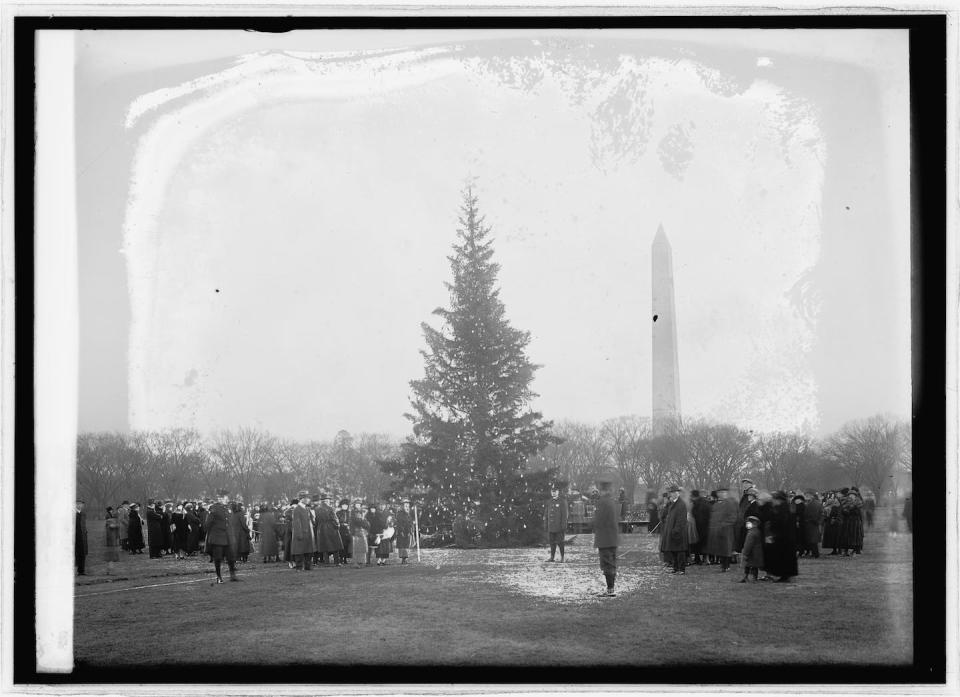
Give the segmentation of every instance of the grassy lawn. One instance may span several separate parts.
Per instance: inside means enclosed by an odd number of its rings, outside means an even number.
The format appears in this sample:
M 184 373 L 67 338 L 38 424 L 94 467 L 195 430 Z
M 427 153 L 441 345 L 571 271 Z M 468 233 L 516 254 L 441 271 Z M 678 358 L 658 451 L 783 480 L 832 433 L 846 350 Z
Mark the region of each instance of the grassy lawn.
M 545 563 L 545 548 L 502 550 L 423 550 L 423 561 L 401 567 L 394 558 L 386 568 L 316 568 L 308 573 L 292 572 L 284 565 L 263 565 L 255 555 L 239 569 L 243 582 L 211 586 L 212 565 L 203 558 L 183 561 L 122 556 L 114 577 L 108 577 L 97 543 L 97 521 L 90 521 L 91 545 L 87 577 L 78 577 L 75 605 L 75 654 L 78 667 L 207 665 L 238 663 L 257 665 L 348 664 L 574 666 L 657 666 L 674 663 L 709 665 L 905 665 L 912 661 L 912 576 L 910 535 L 888 536 L 882 511 L 861 556 L 800 559 L 800 575 L 792 584 L 737 583 L 741 575 L 735 568 L 723 575 L 716 566 L 691 567 L 685 576 L 670 576 L 658 562 L 655 538 L 644 534 L 624 536 L 617 598 L 594 598 L 603 585 L 591 535 L 580 535 L 568 549 L 565 565 Z

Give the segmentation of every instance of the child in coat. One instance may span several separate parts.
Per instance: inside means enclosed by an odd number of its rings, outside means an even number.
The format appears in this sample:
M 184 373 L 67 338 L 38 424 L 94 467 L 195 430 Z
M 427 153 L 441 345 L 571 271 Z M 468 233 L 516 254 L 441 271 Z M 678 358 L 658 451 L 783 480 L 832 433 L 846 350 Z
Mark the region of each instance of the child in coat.
M 741 555 L 744 573 L 740 583 L 745 583 L 749 575 L 753 576 L 754 583 L 758 580 L 759 569 L 764 566 L 763 551 L 763 541 L 760 529 L 760 520 L 755 516 L 748 516 L 745 521 L 746 533 Z

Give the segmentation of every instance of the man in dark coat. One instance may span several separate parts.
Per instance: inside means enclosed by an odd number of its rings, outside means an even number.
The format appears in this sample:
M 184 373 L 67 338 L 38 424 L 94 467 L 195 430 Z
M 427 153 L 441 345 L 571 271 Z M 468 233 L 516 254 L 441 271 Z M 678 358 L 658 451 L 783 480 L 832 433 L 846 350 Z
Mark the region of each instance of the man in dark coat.
M 806 552 L 805 535 L 805 507 L 806 501 L 803 494 L 797 493 L 791 498 L 791 513 L 794 517 L 796 546 L 796 553 L 798 557 L 802 556 Z
M 163 503 L 162 512 L 161 535 L 161 548 L 164 553 L 168 554 L 172 552 L 174 547 L 174 535 L 173 506 L 172 501 L 167 501 Z
M 84 512 L 85 501 L 77 499 L 75 503 L 75 565 L 78 575 L 85 575 L 85 559 L 88 553 L 88 537 L 86 521 L 86 516 Z
M 291 525 L 291 554 L 296 566 L 296 570 L 310 571 L 312 567 L 312 560 L 316 550 L 313 521 L 310 512 L 306 505 L 309 494 L 302 492 L 302 496 L 292 510 Z
M 914 523 L 912 511 L 912 490 L 905 499 L 903 509 L 902 515 L 906 523 L 909 533 L 913 535 L 913 523 Z
M 708 534 L 707 552 L 719 559 L 721 566 L 721 572 L 728 572 L 736 541 L 736 536 L 738 509 L 736 502 L 728 497 L 729 491 L 726 487 L 719 487 L 716 491 L 718 501 L 712 506 Z
M 619 544 L 619 530 L 617 510 L 617 503 L 613 500 L 612 483 L 609 479 L 598 480 L 598 489 L 601 495 L 597 498 L 593 524 L 594 530 L 594 547 L 598 549 L 601 569 L 606 581 L 606 589 L 597 595 L 604 597 L 614 597 L 617 565 L 617 548 Z
M 128 549 L 130 554 L 141 554 L 144 547 L 143 528 L 143 521 L 139 512 L 139 504 L 135 502 L 130 505 L 128 520 Z
M 798 569 L 796 553 L 796 526 L 784 491 L 778 491 L 773 494 L 769 503 L 761 507 L 761 516 L 764 538 L 763 553 L 766 575 L 778 576 L 777 582 L 789 582 L 792 577 L 798 575 Z
M 738 505 L 738 514 L 736 524 L 736 533 L 734 549 L 737 553 L 741 552 L 746 533 L 745 520 L 750 515 L 755 515 L 755 512 L 751 513 L 746 511 L 750 503 L 749 494 L 750 490 L 754 488 L 754 482 L 748 478 L 741 481 L 741 489 L 742 493 Z M 753 500 L 757 500 L 755 494 Z
M 694 553 L 694 564 L 702 565 L 706 556 L 706 548 L 709 531 L 709 523 L 711 511 L 711 507 L 707 500 L 701 496 L 698 490 L 691 491 L 691 500 L 692 514 L 696 527 L 698 540 L 695 544 L 691 545 L 690 551 Z
M 195 554 L 199 548 L 201 528 L 201 521 L 195 510 L 193 502 L 185 504 L 185 509 L 184 518 L 188 528 L 186 552 L 188 556 Z
M 159 501 L 147 506 L 146 512 L 148 536 L 147 542 L 149 547 L 149 555 L 151 559 L 160 558 L 163 542 L 162 528 L 163 524 L 163 515 L 161 505 Z
M 342 541 L 340 536 L 339 523 L 336 512 L 331 505 L 332 499 L 329 493 L 324 492 L 321 496 L 320 504 L 316 509 L 316 543 L 319 556 L 319 563 L 325 564 L 328 554 L 332 562 L 339 564 L 338 560 L 339 554 L 343 547 Z
M 672 574 L 685 574 L 686 558 L 689 545 L 689 533 L 687 525 L 687 508 L 685 502 L 679 498 L 680 490 L 678 486 L 674 485 L 668 489 L 669 500 L 665 517 L 662 521 L 663 531 L 661 551 L 665 553 L 672 565 Z
M 560 562 L 564 563 L 565 551 L 565 537 L 568 521 L 568 506 L 565 498 L 561 497 L 558 484 L 552 484 L 551 489 L 551 497 L 545 505 L 545 525 L 550 547 L 550 556 L 547 562 L 555 562 L 555 554 L 558 547 L 560 551 Z
M 803 536 L 804 548 L 809 554 L 815 558 L 819 558 L 820 540 L 820 526 L 823 513 L 821 504 L 815 492 L 809 491 L 805 494 L 806 502 L 804 507 L 803 530 Z
M 240 581 L 236 574 L 234 553 L 230 538 L 230 521 L 231 513 L 228 508 L 229 492 L 225 489 L 219 489 L 217 493 L 218 501 L 210 506 L 204 525 L 206 532 L 206 547 L 214 562 L 216 574 L 215 584 L 222 584 L 221 567 L 223 558 L 226 557 L 229 569 L 231 581 Z

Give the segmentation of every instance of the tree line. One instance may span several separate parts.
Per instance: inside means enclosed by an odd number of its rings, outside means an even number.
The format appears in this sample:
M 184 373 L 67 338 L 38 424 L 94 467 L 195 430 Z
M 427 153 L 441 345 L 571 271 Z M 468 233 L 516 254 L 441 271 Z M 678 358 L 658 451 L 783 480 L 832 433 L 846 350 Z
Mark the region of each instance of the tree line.
M 638 485 L 659 493 L 671 482 L 707 491 L 747 477 L 768 490 L 811 488 L 827 490 L 851 485 L 868 488 L 881 498 L 891 489 L 891 477 L 900 471 L 910 471 L 912 467 L 910 424 L 883 414 L 846 423 L 840 430 L 821 439 L 799 432 L 756 433 L 733 424 L 692 418 L 671 433 L 654 435 L 649 418 L 628 416 L 607 420 L 598 425 L 566 420 L 556 425 L 552 433 L 562 441 L 548 446 L 530 463 L 532 469 L 556 468 L 562 478 L 584 492 L 599 475 L 613 475 L 632 501 Z
M 274 501 L 293 496 L 303 488 L 314 493 L 321 489 L 377 499 L 389 483 L 377 462 L 395 454 L 400 446 L 396 438 L 376 433 L 360 433 L 356 437 L 341 429 L 333 439 L 301 441 L 280 438 L 261 429 L 243 428 L 204 435 L 193 429 L 174 428 L 162 430 L 126 433 L 102 432 L 79 434 L 77 445 L 77 492 L 95 512 L 126 499 L 144 504 L 149 497 L 180 501 L 213 496 L 217 488 L 225 486 L 248 502 L 260 500 Z

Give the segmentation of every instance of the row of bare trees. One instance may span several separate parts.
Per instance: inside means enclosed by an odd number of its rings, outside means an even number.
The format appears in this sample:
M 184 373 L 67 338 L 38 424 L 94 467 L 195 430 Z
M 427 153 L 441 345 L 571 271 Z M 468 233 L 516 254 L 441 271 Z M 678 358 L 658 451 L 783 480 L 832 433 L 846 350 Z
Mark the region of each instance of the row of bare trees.
M 157 497 L 181 500 L 213 495 L 216 489 L 223 486 L 243 496 L 245 501 L 283 499 L 305 488 L 313 492 L 322 488 L 353 495 L 376 497 L 390 483 L 376 462 L 396 454 L 400 444 L 383 434 L 362 433 L 355 437 L 343 429 L 330 441 L 297 441 L 280 439 L 262 430 L 247 428 L 222 431 L 207 437 L 194 430 L 177 428 L 168 430 L 130 433 L 86 433 L 79 435 L 77 447 L 77 492 L 87 502 L 90 510 L 98 512 L 125 499 L 142 502 Z
M 630 416 L 608 420 L 598 425 L 567 421 L 555 425 L 554 432 L 563 442 L 548 447 L 530 464 L 535 468 L 557 467 L 561 475 L 575 487 L 584 490 L 600 475 L 614 475 L 631 501 L 638 486 L 659 492 L 670 482 L 707 490 L 723 485 L 735 485 L 744 475 L 770 490 L 805 488 L 829 489 L 852 485 L 868 488 L 881 498 L 890 489 L 890 477 L 899 471 L 911 471 L 911 430 L 908 423 L 882 414 L 868 419 L 849 422 L 837 432 L 821 440 L 799 432 L 754 433 L 732 424 L 711 422 L 701 419 L 687 421 L 674 434 L 654 435 L 649 419 Z

